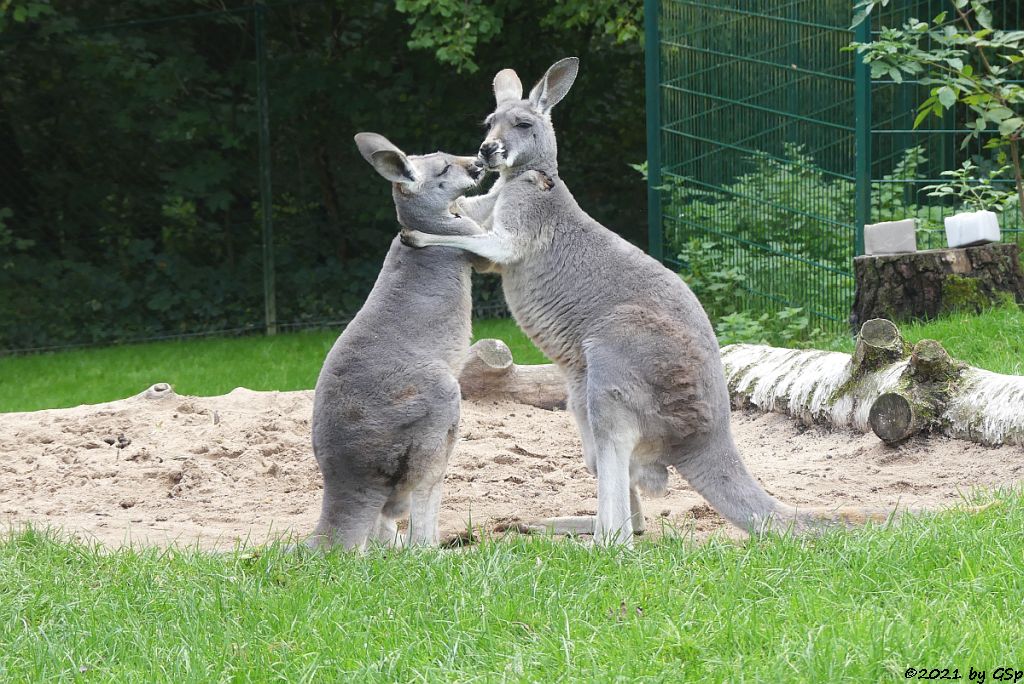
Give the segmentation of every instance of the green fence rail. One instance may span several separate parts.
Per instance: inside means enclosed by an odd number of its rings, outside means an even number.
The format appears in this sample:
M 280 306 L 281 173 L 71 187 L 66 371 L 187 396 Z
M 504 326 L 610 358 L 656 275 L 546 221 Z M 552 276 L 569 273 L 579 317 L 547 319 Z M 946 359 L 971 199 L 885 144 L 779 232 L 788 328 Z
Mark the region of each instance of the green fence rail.
M 864 224 L 913 216 L 919 219 L 919 249 L 945 246 L 942 219 L 956 208 L 929 196 L 922 189 L 969 157 L 983 155 L 982 140 L 964 148 L 963 116 L 957 111 L 913 129 L 917 106 L 928 94 L 927 84 L 873 80 L 856 53 L 840 50 L 852 41 L 866 41 L 883 26 L 896 26 L 911 17 L 933 17 L 947 7 L 945 0 L 896 0 L 852 30 L 852 2 L 832 0 L 647 0 L 647 83 L 651 252 L 670 266 L 686 272 L 696 254 L 733 274 L 737 287 L 735 305 L 738 310 L 768 311 L 801 306 L 825 329 L 844 330 L 853 298 L 852 258 L 862 253 Z M 1022 2 L 1001 3 L 994 19 L 1003 28 L 1024 27 Z M 1006 212 L 1001 218 L 1004 240 L 1024 242 L 1019 212 Z

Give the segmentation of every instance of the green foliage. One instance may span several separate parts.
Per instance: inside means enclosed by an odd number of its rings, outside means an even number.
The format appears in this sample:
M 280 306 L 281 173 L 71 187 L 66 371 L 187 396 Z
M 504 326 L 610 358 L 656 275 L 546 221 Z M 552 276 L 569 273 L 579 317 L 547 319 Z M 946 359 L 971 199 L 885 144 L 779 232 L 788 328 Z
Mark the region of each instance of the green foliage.
M 753 343 L 784 347 L 800 346 L 807 341 L 812 332 L 810 328 L 810 320 L 801 308 L 786 307 L 778 311 L 762 313 L 756 317 L 748 312 L 736 312 L 723 316 L 719 319 L 715 329 L 720 345 L 740 343 Z
M 853 284 L 850 267 L 854 252 L 853 220 L 854 184 L 845 178 L 822 170 L 803 146 L 785 143 L 783 155 L 756 154 L 744 159 L 744 172 L 715 192 L 673 176 L 668 182 L 666 215 L 680 219 L 687 229 L 669 234 L 668 253 L 677 255 L 684 277 L 697 294 L 725 340 L 765 340 L 782 344 L 816 335 L 810 324 L 793 326 L 816 312 L 834 313 L 835 303 L 851 301 Z M 903 153 L 890 173 L 872 187 L 872 221 L 879 221 L 917 217 L 923 231 L 942 231 L 942 209 L 938 206 L 917 206 L 907 191 L 907 182 L 918 178 L 921 166 L 927 161 L 922 148 L 914 146 Z M 777 316 L 781 307 L 800 305 L 800 316 Z M 645 165 L 632 165 L 640 174 L 646 171 Z
M 747 277 L 738 267 L 725 265 L 720 244 L 710 240 L 701 240 L 694 238 L 683 246 L 678 258 L 685 265 L 681 276 L 701 302 L 714 325 L 719 342 L 723 345 L 743 342 L 789 346 L 808 337 L 810 333 L 810 319 L 801 308 L 787 308 L 758 314 L 747 311 L 737 311 L 738 296 L 746 286 Z
M 159 17 L 196 14 L 196 4 L 185 0 L 132 0 L 117 3 L 0 1 L 0 17 L 8 17 L 0 44 L 0 323 L 0 350 L 116 341 L 143 337 L 261 326 L 264 317 L 254 16 L 250 3 L 233 3 L 195 17 L 159 21 Z M 350 137 L 361 129 L 381 132 L 411 153 L 445 150 L 470 155 L 482 140 L 478 122 L 494 106 L 490 78 L 499 69 L 513 64 L 526 79 L 539 77 L 555 58 L 580 54 L 583 68 L 572 93 L 553 115 L 560 130 L 560 168 L 589 214 L 638 241 L 646 235 L 643 219 L 644 188 L 619 160 L 643 156 L 643 54 L 635 40 L 618 44 L 594 25 L 623 21 L 620 6 L 601 0 L 564 7 L 532 0 L 503 4 L 404 3 L 364 2 L 267 3 L 267 67 L 278 321 L 291 324 L 340 319 L 355 312 L 369 290 L 397 228 L 390 188 L 360 157 Z M 431 50 L 452 49 L 435 57 L 406 44 L 443 29 Z M 476 291 L 478 306 L 500 301 L 494 278 Z M 478 76 L 456 75 L 450 65 L 472 59 Z M 536 22 L 547 16 L 562 16 L 563 22 Z
M 401 12 L 409 14 L 409 22 L 412 26 L 412 34 L 407 46 L 411 49 L 433 50 L 438 62 L 455 66 L 458 72 L 464 71 L 473 73 L 480 69 L 475 59 L 478 46 L 491 40 L 501 32 L 504 17 L 498 14 L 498 10 L 493 4 L 477 0 L 396 0 L 395 7 Z
M 715 318 L 734 308 L 735 292 L 743 287 L 745 278 L 738 268 L 727 266 L 724 261 L 720 244 L 714 241 L 693 238 L 680 248 L 679 259 L 685 266 L 682 276 L 685 282 L 698 297 L 711 318 Z
M 54 14 L 49 1 L 25 0 L 0 0 L 0 35 L 13 24 L 23 24 L 36 21 Z
M 932 87 L 929 96 L 920 103 L 914 125 L 915 129 L 930 115 L 937 116 L 959 104 L 967 115 L 967 132 L 962 145 L 984 136 L 985 146 L 1011 158 L 1016 178 L 1017 195 L 1024 196 L 1019 145 L 1024 129 L 1024 32 L 998 29 L 993 26 L 992 0 L 951 0 L 951 12 L 942 12 L 930 21 L 912 18 L 899 27 L 882 27 L 879 36 L 871 42 L 851 44 L 870 66 L 873 78 L 888 77 L 899 84 L 906 75 Z M 875 7 L 887 5 L 890 0 L 863 0 L 857 4 L 858 12 L 855 22 L 866 18 Z M 951 190 L 944 195 L 956 196 Z M 1018 208 L 1024 212 L 1024 203 Z
M 854 214 L 855 185 L 846 178 L 824 171 L 802 145 L 784 142 L 782 157 L 759 153 L 744 159 L 746 170 L 719 191 L 691 188 L 684 179 L 670 187 L 669 211 L 689 223 L 803 259 L 848 270 L 854 247 L 850 229 Z M 929 217 L 941 226 L 941 212 L 928 212 L 907 200 L 905 182 L 918 178 L 920 168 L 927 160 L 921 147 L 913 147 L 904 151 L 891 173 L 872 186 L 872 222 L 912 216 Z
M 925 186 L 924 190 L 930 190 L 929 196 L 942 198 L 947 197 L 955 198 L 962 206 L 972 211 L 987 210 L 999 213 L 1005 210 L 1017 200 L 1016 194 L 1011 191 L 1002 190 L 993 185 L 1010 169 L 1009 165 L 991 169 L 984 175 L 975 163 L 968 158 L 959 169 L 942 171 L 941 175 L 949 178 L 949 182 Z
M 688 223 L 804 258 L 845 267 L 852 255 L 853 244 L 837 226 L 850 223 L 854 212 L 854 195 L 852 182 L 822 170 L 801 144 L 785 143 L 780 158 L 761 152 L 744 159 L 745 171 L 716 192 L 690 187 L 684 179 L 671 188 L 670 210 Z
M 497 3 L 478 0 L 396 0 L 397 10 L 407 15 L 413 32 L 407 46 L 411 49 L 432 50 L 439 63 L 454 66 L 458 72 L 474 73 L 480 69 L 478 51 L 503 34 L 504 28 L 510 23 L 523 20 L 524 13 L 543 28 L 556 32 L 583 31 L 592 39 L 603 38 L 612 45 L 641 42 L 643 35 L 643 4 L 641 0 L 589 0 L 567 3 L 551 3 L 540 9 L 534 4 L 520 0 L 501 0 Z

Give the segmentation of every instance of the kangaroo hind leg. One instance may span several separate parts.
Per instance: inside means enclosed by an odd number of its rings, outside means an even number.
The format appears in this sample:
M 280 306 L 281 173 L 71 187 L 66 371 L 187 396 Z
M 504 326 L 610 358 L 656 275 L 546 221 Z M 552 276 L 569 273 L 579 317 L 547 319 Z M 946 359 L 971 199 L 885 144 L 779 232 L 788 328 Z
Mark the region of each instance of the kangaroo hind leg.
M 640 421 L 636 413 L 635 404 L 629 396 L 630 385 L 623 376 L 622 367 L 613 357 L 611 364 L 591 362 L 588 354 L 587 412 L 589 425 L 593 436 L 598 483 L 598 505 L 594 533 L 597 544 L 631 544 L 633 531 L 630 467 L 634 453 L 641 441 Z
M 373 533 L 388 497 L 387 492 L 363 485 L 347 486 L 343 491 L 325 489 L 320 519 L 314 533 L 306 542 L 307 546 L 315 548 L 340 544 L 346 549 L 363 549 L 368 538 Z

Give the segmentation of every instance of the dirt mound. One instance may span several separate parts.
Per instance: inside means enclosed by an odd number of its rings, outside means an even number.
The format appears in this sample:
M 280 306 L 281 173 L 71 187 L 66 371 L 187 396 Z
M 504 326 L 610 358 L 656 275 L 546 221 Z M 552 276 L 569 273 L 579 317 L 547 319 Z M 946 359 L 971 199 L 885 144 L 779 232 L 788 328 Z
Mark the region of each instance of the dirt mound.
M 218 397 L 183 397 L 166 390 L 110 403 L 28 413 L 0 414 L 0 522 L 11 527 L 28 522 L 61 528 L 80 537 L 115 545 L 127 542 L 198 544 L 204 547 L 229 546 L 241 538 L 259 542 L 284 533 L 308 534 L 317 521 L 322 483 L 310 447 L 311 392 L 255 392 L 240 388 Z M 937 507 L 955 504 L 972 487 L 1016 484 L 1024 477 L 1024 447 L 989 448 L 939 437 L 916 440 L 898 448 L 887 447 L 874 436 L 804 429 L 784 416 L 734 412 L 733 431 L 749 467 L 771 493 L 789 503 L 811 505 L 847 503 L 886 506 L 898 503 Z M 466 530 L 469 519 L 476 525 L 595 512 L 596 482 L 583 465 L 576 429 L 568 413 L 499 402 L 466 402 L 464 406 L 460 439 L 447 474 L 441 526 L 447 535 Z M 677 529 L 693 530 L 698 538 L 717 530 L 739 537 L 683 480 L 673 473 L 667 497 L 645 502 L 649 531 L 660 530 L 659 520 Z

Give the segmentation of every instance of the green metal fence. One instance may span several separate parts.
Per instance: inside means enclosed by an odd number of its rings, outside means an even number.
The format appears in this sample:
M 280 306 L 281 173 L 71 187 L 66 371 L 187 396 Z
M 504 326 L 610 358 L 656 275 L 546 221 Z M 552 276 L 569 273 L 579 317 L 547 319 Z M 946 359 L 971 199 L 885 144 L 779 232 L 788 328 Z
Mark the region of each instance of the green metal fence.
M 870 20 L 851 30 L 852 2 L 833 0 L 647 0 L 647 16 L 648 86 L 649 195 L 651 251 L 668 265 L 686 271 L 695 259 L 710 260 L 737 283 L 735 308 L 768 311 L 801 306 L 825 328 L 843 329 L 853 298 L 852 258 L 863 251 L 864 224 L 913 216 L 920 218 L 919 249 L 945 246 L 942 218 L 955 208 L 928 196 L 922 189 L 972 155 L 983 155 L 980 142 L 963 149 L 963 116 L 956 112 L 913 129 L 917 106 L 927 96 L 928 86 L 913 82 L 874 81 L 855 53 L 840 50 L 852 41 L 866 41 L 882 26 L 897 26 L 910 17 L 931 18 L 947 7 L 945 0 L 895 0 Z M 995 22 L 1002 28 L 1023 27 L 1021 3 L 1013 0 L 999 6 Z M 1008 212 L 1001 219 L 1005 240 L 1024 240 L 1019 212 Z

